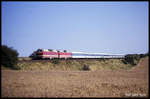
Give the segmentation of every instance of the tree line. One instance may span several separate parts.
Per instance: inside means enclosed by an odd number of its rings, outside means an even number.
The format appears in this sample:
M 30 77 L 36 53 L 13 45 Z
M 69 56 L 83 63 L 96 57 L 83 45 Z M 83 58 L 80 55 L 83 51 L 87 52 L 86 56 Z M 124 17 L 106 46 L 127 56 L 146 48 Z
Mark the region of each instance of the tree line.
M 125 55 L 125 57 L 122 61 L 124 62 L 122 63 L 134 65 L 138 64 L 138 63 L 140 59 L 145 57 L 149 55 L 149 53 L 144 53 L 146 54 L 129 54 Z

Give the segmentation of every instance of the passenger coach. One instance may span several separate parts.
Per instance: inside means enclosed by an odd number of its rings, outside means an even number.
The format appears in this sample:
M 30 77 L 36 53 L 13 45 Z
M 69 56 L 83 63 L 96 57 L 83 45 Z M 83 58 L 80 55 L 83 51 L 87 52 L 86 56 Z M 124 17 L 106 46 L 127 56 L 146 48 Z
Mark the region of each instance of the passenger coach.
M 71 58 L 123 58 L 126 56 L 124 55 L 114 54 L 100 53 L 92 53 L 78 52 L 67 52 L 67 50 L 59 50 L 45 49 L 39 49 L 33 53 L 30 57 L 34 58 L 35 59 L 49 59 L 58 58 L 62 59 L 62 58 L 66 59 Z

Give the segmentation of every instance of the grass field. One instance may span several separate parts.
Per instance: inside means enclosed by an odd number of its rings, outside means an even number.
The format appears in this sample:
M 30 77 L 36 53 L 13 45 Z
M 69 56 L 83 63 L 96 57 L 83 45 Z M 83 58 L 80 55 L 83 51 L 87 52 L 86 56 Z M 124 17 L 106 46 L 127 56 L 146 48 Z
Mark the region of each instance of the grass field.
M 107 61 L 101 61 L 97 60 L 87 61 L 83 60 L 66 62 L 67 61 L 61 61 L 58 63 L 44 62 L 42 63 L 37 61 L 33 61 L 25 63 L 25 61 L 23 61 L 19 63 L 22 69 L 20 70 L 2 70 L 2 97 L 147 97 L 149 96 L 148 92 L 149 84 L 149 77 L 148 73 L 149 63 L 148 57 L 141 59 L 138 65 L 133 67 L 134 68 L 128 67 L 124 67 L 128 65 L 122 63 L 121 60 L 117 60 L 111 59 Z M 90 67 L 90 71 L 83 71 L 82 66 L 87 63 Z

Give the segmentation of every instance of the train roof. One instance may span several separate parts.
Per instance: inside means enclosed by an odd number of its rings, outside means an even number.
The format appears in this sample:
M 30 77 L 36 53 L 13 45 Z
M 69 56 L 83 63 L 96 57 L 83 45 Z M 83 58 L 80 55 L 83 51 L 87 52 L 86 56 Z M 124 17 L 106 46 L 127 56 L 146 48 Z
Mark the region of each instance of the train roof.
M 69 53 L 78 54 L 87 54 L 100 55 L 114 55 L 125 56 L 125 54 L 119 54 L 105 53 L 95 53 L 81 52 L 71 52 Z M 59 52 L 57 51 L 62 52 L 67 52 L 67 50 L 57 49 L 39 49 L 37 50 L 48 51 Z
M 81 52 L 72 52 L 72 53 L 76 54 L 74 53 L 81 54 L 89 54 L 102 55 L 120 55 L 124 56 L 124 54 L 116 54 L 104 53 L 93 53 Z

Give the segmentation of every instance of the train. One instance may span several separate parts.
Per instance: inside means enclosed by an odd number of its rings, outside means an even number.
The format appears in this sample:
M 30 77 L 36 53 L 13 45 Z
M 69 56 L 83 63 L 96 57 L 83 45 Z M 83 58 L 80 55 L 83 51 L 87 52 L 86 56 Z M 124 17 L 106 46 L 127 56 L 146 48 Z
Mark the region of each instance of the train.
M 54 58 L 61 59 L 90 59 L 105 58 L 125 58 L 125 55 L 120 54 L 116 54 L 100 53 L 95 53 L 79 52 L 69 52 L 66 50 L 61 50 L 45 49 L 37 49 L 37 50 L 33 52 L 30 56 L 32 59 L 56 59 Z

